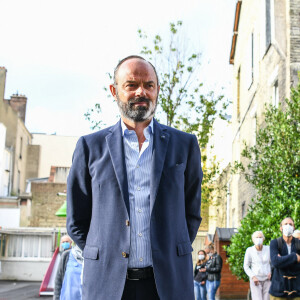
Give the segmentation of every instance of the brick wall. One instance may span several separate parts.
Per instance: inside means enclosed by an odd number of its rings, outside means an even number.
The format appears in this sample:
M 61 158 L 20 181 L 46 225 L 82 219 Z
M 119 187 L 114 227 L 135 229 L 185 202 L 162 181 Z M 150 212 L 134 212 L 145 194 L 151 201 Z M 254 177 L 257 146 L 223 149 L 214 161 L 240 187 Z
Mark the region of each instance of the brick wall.
M 66 199 L 63 197 L 57 196 L 57 192 L 64 192 L 66 189 L 66 184 L 56 183 L 48 183 L 50 182 L 42 183 L 34 182 L 31 186 L 32 198 L 32 202 L 30 224 L 31 227 L 66 227 L 66 217 L 59 217 L 55 215 L 56 211 L 59 209 Z

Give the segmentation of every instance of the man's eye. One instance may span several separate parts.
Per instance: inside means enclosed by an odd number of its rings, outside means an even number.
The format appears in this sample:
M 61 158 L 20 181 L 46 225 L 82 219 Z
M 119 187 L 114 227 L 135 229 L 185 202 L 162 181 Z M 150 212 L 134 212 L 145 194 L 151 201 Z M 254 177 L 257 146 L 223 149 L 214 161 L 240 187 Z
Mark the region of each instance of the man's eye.
M 136 84 L 130 83 L 125 86 L 131 88 L 136 86 L 134 85 Z

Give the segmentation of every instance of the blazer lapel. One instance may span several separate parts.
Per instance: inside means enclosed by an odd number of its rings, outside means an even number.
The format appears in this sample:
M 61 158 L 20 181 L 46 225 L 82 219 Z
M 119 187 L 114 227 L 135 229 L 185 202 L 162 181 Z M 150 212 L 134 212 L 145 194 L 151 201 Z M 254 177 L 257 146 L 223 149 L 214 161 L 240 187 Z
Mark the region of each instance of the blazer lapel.
M 111 129 L 111 133 L 106 136 L 106 139 L 113 166 L 121 192 L 123 198 L 128 212 L 128 216 L 130 216 L 130 210 L 128 190 L 127 175 L 126 170 L 124 150 L 121 125 L 120 121 Z
M 165 131 L 168 129 L 162 129 L 159 123 L 154 119 L 154 137 L 152 163 L 151 169 L 150 188 L 150 212 L 151 214 L 154 205 L 157 194 L 160 181 L 165 160 L 168 144 L 169 138 L 169 134 Z

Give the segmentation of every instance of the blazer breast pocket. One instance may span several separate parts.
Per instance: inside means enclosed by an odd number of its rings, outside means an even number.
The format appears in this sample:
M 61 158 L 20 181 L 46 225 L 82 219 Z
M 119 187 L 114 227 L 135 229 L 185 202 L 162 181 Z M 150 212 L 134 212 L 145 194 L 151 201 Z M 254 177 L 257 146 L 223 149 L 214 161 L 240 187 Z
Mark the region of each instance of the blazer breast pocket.
M 185 164 L 183 163 L 176 163 L 175 165 L 165 168 L 164 171 L 166 173 L 173 172 L 177 172 L 184 171 L 185 169 Z

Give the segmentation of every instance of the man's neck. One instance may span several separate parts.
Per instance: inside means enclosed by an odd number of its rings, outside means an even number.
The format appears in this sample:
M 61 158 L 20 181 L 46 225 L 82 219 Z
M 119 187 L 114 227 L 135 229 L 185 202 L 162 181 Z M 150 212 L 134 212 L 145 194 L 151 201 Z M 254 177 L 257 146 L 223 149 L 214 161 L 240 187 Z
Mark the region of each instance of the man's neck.
M 294 236 L 290 236 L 288 237 L 284 235 L 283 236 L 284 241 L 289 245 L 290 244 L 291 244 L 293 237 Z
M 145 137 L 144 138 L 144 133 L 143 133 L 145 128 L 150 124 L 151 120 L 147 120 L 143 122 L 135 122 L 127 119 L 122 116 L 122 120 L 126 126 L 129 130 L 133 130 L 135 131 L 139 141 L 144 141 Z

